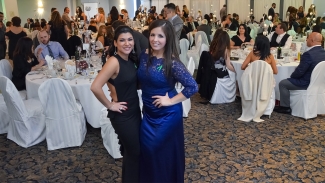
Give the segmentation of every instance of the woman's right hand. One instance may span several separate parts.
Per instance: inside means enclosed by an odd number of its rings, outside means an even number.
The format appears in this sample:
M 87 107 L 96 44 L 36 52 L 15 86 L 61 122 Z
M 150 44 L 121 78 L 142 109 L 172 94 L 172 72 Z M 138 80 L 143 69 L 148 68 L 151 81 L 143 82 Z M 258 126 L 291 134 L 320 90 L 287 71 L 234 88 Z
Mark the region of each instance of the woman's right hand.
M 122 111 L 124 111 L 128 109 L 127 106 L 124 106 L 128 103 L 126 102 L 111 102 L 111 103 L 108 109 L 111 111 L 113 111 L 117 112 L 122 113 Z

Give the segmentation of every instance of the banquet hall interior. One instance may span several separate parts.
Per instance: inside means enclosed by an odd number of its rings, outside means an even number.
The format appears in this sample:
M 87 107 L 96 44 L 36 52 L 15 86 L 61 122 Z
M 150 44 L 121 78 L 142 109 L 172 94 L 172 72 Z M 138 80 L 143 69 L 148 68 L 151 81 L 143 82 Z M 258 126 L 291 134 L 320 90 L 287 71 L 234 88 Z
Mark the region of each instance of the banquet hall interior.
M 325 23 L 325 0 L 129 0 L 1 0 L 0 29 L 6 28 L 0 34 L 0 53 L 5 52 L 0 62 L 0 182 L 122 182 L 122 164 L 123 158 L 120 152 L 117 136 L 107 115 L 107 111 L 90 90 L 90 86 L 105 63 L 106 34 L 113 34 L 111 10 L 113 6 L 117 8 L 120 21 L 129 26 L 146 38 L 150 36 L 148 30 L 151 20 L 164 18 L 164 6 L 169 3 L 176 4 L 176 14 L 184 21 L 180 41 L 180 61 L 185 65 L 199 85 L 199 92 L 183 102 L 183 121 L 185 144 L 185 165 L 184 182 L 325 182 L 325 85 L 318 80 L 324 81 L 325 57 L 313 68 L 309 87 L 290 93 L 290 113 L 275 112 L 280 105 L 283 88 L 279 83 L 290 77 L 303 62 L 303 54 L 309 54 L 308 36 L 321 35 L 322 52 L 324 49 Z M 35 70 L 31 69 L 21 79 L 25 88 L 20 90 L 14 81 L 15 69 L 14 60 L 10 58 L 12 38 L 7 33 L 20 27 L 25 34 L 33 41 L 33 50 L 42 45 L 40 37 L 43 30 L 52 30 L 49 26 L 54 11 L 60 12 L 60 16 L 66 15 L 67 38 L 61 47 L 67 53 L 67 57 L 50 58 L 44 55 L 47 66 L 42 65 Z M 257 49 L 254 45 L 259 37 L 267 37 L 270 42 L 278 27 L 285 31 L 291 45 L 280 45 L 270 49 L 269 53 L 276 62 L 277 73 L 270 73 L 267 99 L 263 99 L 263 79 L 256 90 L 262 94 L 250 90 L 255 80 L 245 81 L 246 71 L 257 72 L 261 69 L 249 70 L 255 63 L 251 62 L 245 71 L 242 66 L 246 58 Z M 229 63 L 234 72 L 227 68 L 227 79 L 222 80 L 216 77 L 213 84 L 212 75 L 206 75 L 203 53 L 213 53 L 212 47 L 217 38 L 214 34 L 220 30 L 229 35 Z M 64 124 L 62 118 L 65 107 L 70 105 L 77 110 Z M 252 41 L 242 41 L 240 30 L 243 26 L 247 32 L 242 33 Z M 178 82 L 174 88 L 180 93 L 184 87 Z M 203 85 L 210 87 L 212 81 L 212 92 L 204 91 Z M 243 44 L 237 45 L 233 38 L 238 36 Z M 264 103 L 246 99 L 247 94 Z M 110 91 L 104 86 L 104 93 L 109 99 Z M 214 73 L 217 66 L 213 62 L 213 68 L 207 68 Z M 99 38 L 103 28 L 106 32 L 102 36 L 105 41 Z M 247 121 L 248 112 L 253 111 L 252 117 Z M 14 17 L 19 17 L 21 21 L 18 26 Z M 261 79 L 267 73 L 258 72 Z M 58 112 L 51 108 L 51 104 L 58 108 Z M 49 123 L 57 121 L 57 128 Z M 73 37 L 78 39 L 78 44 L 74 44 Z M 270 15 L 271 8 L 277 15 Z M 263 62 L 269 71 L 273 69 Z M 57 131 L 61 127 L 66 134 Z M 141 91 L 138 91 L 141 106 Z M 60 84 L 55 83 L 56 80 L 64 81 Z M 100 7 L 105 11 L 101 16 Z M 236 25 L 235 29 L 231 30 L 231 25 Z M 64 139 L 73 136 L 71 141 Z M 79 15 L 78 6 L 82 10 Z M 93 25 L 95 31 L 89 29 Z M 204 26 L 209 27 L 205 32 Z M 49 55 L 53 54 L 50 48 Z M 38 133 L 42 134 L 36 139 Z M 58 92 L 63 92 L 61 97 Z M 261 107 L 263 111 L 259 114 Z

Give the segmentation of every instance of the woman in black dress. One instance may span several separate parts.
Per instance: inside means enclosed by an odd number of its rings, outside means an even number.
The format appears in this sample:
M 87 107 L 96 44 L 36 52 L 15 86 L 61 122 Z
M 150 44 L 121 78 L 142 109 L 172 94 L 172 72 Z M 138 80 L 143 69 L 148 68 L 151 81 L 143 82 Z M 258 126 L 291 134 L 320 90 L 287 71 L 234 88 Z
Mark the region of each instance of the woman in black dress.
M 9 59 L 13 59 L 13 53 L 17 44 L 18 40 L 22 37 L 27 36 L 26 32 L 24 32 L 23 28 L 21 26 L 21 19 L 18 17 L 16 16 L 12 18 L 11 23 L 12 21 L 12 25 L 9 30 L 9 31 L 5 33 L 6 38 L 9 39 L 9 45 L 8 49 Z
M 54 41 L 59 42 L 66 51 L 67 51 L 67 35 L 69 35 L 69 30 L 64 20 L 63 21 L 60 14 L 58 11 L 54 11 L 51 15 L 51 20 L 48 22 L 47 27 L 47 31 L 51 33 L 50 36 L 50 41 Z
M 33 42 L 31 41 L 33 40 L 28 37 L 22 37 L 24 38 L 20 38 L 18 42 L 15 50 L 13 54 L 13 66 L 14 64 L 12 75 L 12 81 L 18 90 L 24 90 L 26 89 L 25 78 L 27 74 L 31 71 L 33 71 L 39 69 L 43 66 L 44 62 L 44 60 L 38 60 L 33 53 L 32 48 Z M 42 49 L 39 49 L 37 55 L 41 55 Z
M 133 30 L 127 26 L 120 26 L 115 29 L 114 44 L 110 49 L 110 57 L 92 84 L 91 89 L 94 94 L 97 98 L 108 110 L 108 116 L 118 136 L 121 146 L 121 153 L 123 157 L 122 174 L 122 182 L 139 182 L 139 159 L 140 153 L 139 134 L 141 119 L 141 114 L 139 104 L 139 100 L 137 92 L 137 67 L 138 63 L 136 53 L 132 51 L 134 48 L 134 44 Z M 109 101 L 105 95 L 102 88 L 107 83 L 111 92 L 112 101 Z
M 253 46 L 254 42 L 254 41 L 250 36 L 247 30 L 247 28 L 245 24 L 240 24 L 240 26 L 239 26 L 237 31 L 237 35 L 236 35 L 231 38 L 230 45 L 232 49 L 237 49 L 242 47 L 240 46 L 244 43 L 251 43 Z

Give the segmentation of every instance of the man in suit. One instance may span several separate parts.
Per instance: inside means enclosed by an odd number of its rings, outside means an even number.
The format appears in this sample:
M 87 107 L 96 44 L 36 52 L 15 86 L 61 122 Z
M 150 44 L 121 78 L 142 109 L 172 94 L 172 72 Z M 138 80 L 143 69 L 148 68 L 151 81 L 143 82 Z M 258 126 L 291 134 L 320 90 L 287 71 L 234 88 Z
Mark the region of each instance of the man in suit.
M 194 21 L 194 17 L 193 16 L 189 16 L 188 19 L 187 26 L 190 32 L 194 31 L 195 30 L 196 30 L 199 25 L 198 22 Z
M 68 27 L 71 28 L 70 25 L 70 21 L 72 21 L 69 16 L 70 11 L 69 7 L 65 7 L 64 10 L 64 14 L 63 12 L 62 19 L 66 22 L 64 23 L 68 24 Z
M 290 78 L 282 80 L 279 84 L 280 96 L 280 107 L 275 108 L 274 111 L 287 114 L 291 114 L 290 101 L 290 90 L 305 90 L 309 87 L 311 75 L 315 67 L 319 62 L 324 61 L 325 55 L 325 50 L 321 47 L 322 35 L 316 32 L 312 32 L 307 39 L 307 44 L 308 48 L 306 52 L 301 56 L 301 60 L 295 71 L 291 74 Z
M 166 19 L 171 22 L 174 28 L 176 35 L 176 42 L 179 43 L 179 41 L 182 29 L 183 29 L 183 22 L 181 18 L 176 14 L 176 7 L 174 3 L 170 3 L 166 5 L 165 6 L 164 10 L 165 8 Z M 180 53 L 180 48 L 178 43 L 177 45 L 178 53 Z
M 276 4 L 274 3 L 272 3 L 272 7 L 268 10 L 268 16 L 272 16 L 272 20 L 273 22 L 273 18 L 275 15 L 275 11 L 274 11 L 276 7 Z
M 275 31 L 268 35 L 268 38 L 270 42 L 270 47 L 273 48 L 280 47 L 278 46 L 285 48 L 290 48 L 292 41 L 292 36 L 286 33 L 287 29 L 287 25 L 284 23 L 279 23 L 275 29 Z
M 208 22 L 206 19 L 204 19 L 200 22 L 202 23 L 201 25 L 197 27 L 197 31 L 202 31 L 206 33 L 209 44 L 211 43 L 210 34 L 211 36 L 211 28 L 208 24 L 207 26 Z
M 233 16 L 231 24 L 229 25 L 229 29 L 232 31 L 236 31 L 239 26 L 238 20 L 237 19 L 237 15 L 238 17 L 240 16 L 235 13 L 233 13 Z
M 27 21 L 28 22 L 24 24 L 24 28 L 30 29 L 29 30 L 33 28 L 34 24 L 32 19 L 28 18 Z
M 222 18 L 222 17 L 227 15 L 227 6 L 225 5 L 224 4 L 222 9 L 221 7 L 220 14 L 220 18 Z

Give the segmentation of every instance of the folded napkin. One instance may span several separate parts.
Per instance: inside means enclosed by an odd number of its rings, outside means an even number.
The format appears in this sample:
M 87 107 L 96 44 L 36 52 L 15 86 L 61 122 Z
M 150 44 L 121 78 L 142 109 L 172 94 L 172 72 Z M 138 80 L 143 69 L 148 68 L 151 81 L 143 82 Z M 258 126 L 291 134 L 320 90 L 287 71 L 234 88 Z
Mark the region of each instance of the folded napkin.
M 71 73 L 75 73 L 76 71 L 76 69 L 75 62 L 71 60 L 67 60 L 65 63 L 65 67 L 68 72 Z
M 54 63 L 53 58 L 48 55 L 46 55 L 45 59 L 48 65 L 48 68 L 49 70 L 53 70 L 53 67 Z

